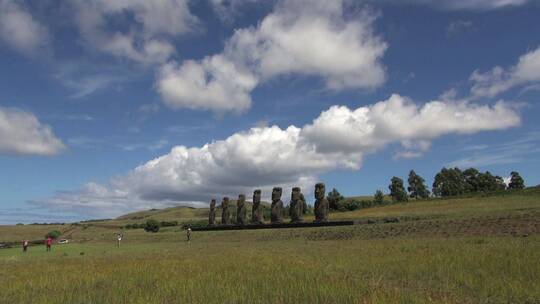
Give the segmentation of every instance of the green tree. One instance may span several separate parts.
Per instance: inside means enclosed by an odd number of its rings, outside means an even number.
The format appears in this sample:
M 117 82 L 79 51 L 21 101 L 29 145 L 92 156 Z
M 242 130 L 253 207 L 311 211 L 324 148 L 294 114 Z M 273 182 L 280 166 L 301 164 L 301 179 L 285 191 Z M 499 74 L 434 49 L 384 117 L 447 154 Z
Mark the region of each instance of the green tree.
M 478 174 L 477 183 L 477 187 L 476 192 L 480 192 L 487 193 L 505 189 L 503 179 L 499 176 L 494 176 L 488 171 L 484 172 L 486 173 L 480 173 Z
M 381 190 L 377 190 L 374 195 L 374 199 L 373 200 L 376 205 L 382 205 L 384 202 L 384 195 L 382 191 Z
M 473 193 L 479 191 L 479 180 L 478 180 L 480 173 L 477 169 L 473 168 L 465 169 L 462 173 L 466 184 L 465 187 L 465 192 L 469 192 Z
M 504 180 L 499 176 L 494 176 L 488 171 L 482 173 L 474 168 L 470 168 L 463 171 L 463 175 L 465 183 L 465 193 L 476 193 L 481 192 L 486 193 L 505 189 Z
M 149 232 L 153 232 L 155 233 L 159 231 L 160 227 L 160 222 L 157 222 L 159 221 L 152 219 L 150 219 L 146 221 L 145 228 L 144 226 L 145 231 Z
M 453 168 L 448 169 L 443 167 L 440 172 L 436 174 L 433 184 L 433 194 L 443 197 L 460 195 L 466 192 L 467 188 L 468 187 L 462 172 L 459 168 Z
M 508 189 L 523 189 L 525 188 L 525 184 L 523 179 L 518 172 L 514 171 L 511 172 L 511 177 L 510 182 L 508 185 Z
M 411 170 L 409 174 L 408 181 L 409 185 L 407 189 L 410 194 L 411 199 L 412 198 L 428 198 L 430 193 L 427 189 L 424 183 L 425 181 L 422 177 L 416 174 L 414 170 Z
M 404 187 L 402 179 L 394 176 L 391 180 L 391 184 L 389 185 L 390 195 L 391 196 L 393 201 L 396 202 L 403 202 L 408 200 L 407 194 Z
M 333 188 L 333 190 L 328 193 L 327 196 L 327 201 L 328 199 L 330 209 L 337 210 L 338 210 L 339 206 L 338 206 L 340 201 L 341 201 L 345 198 L 336 190 L 338 189 Z
M 504 190 L 506 189 L 506 185 L 503 178 L 502 177 L 497 175 L 496 177 L 495 175 L 495 181 L 497 186 L 497 190 Z

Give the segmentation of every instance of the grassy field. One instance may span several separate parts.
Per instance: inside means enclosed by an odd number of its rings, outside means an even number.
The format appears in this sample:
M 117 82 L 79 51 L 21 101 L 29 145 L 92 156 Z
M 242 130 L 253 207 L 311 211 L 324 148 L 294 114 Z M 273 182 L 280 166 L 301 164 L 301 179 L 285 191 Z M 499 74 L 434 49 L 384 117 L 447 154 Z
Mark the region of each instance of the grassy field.
M 220 241 L 220 233 L 206 237 L 188 244 L 184 242 L 133 243 L 117 248 L 110 244 L 95 244 L 55 246 L 53 253 L 46 253 L 42 247 L 33 247 L 26 256 L 13 248 L 0 252 L 1 266 L 0 275 L 0 298 L 4 303 L 278 303 L 536 303 L 540 298 L 540 239 L 536 236 L 527 238 L 496 237 L 443 239 L 439 238 L 370 240 L 366 242 L 358 241 L 248 240 L 250 235 L 242 236 L 243 232 L 236 232 L 236 238 L 246 241 Z
M 332 219 L 352 218 L 363 224 L 343 227 L 196 232 L 191 243 L 185 242 L 185 233 L 178 227 L 167 227 L 154 234 L 139 229 L 123 231 L 125 238 L 120 249 L 115 246 L 114 235 L 118 228 L 92 225 L 84 227 L 67 225 L 56 227 L 68 231 L 73 242 L 67 245 L 55 245 L 52 252 L 45 252 L 44 246 L 34 246 L 24 255 L 20 248 L 0 249 L 0 303 L 540 303 L 540 194 L 537 190 L 505 195 L 413 202 L 342 213 L 332 213 Z M 42 234 L 53 226 L 0 226 L 0 242 L 14 235 L 18 238 Z M 199 210 L 193 210 L 188 219 L 197 218 Z M 155 217 L 160 211 L 151 211 Z

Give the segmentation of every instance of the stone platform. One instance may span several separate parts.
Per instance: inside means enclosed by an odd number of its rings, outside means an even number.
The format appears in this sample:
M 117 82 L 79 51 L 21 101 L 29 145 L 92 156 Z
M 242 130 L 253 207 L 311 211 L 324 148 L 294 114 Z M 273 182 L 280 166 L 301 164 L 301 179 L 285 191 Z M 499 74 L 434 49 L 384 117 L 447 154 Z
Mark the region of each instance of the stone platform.
M 263 224 L 255 225 L 257 224 L 237 225 L 221 225 L 201 227 L 192 227 L 192 231 L 210 231 L 233 230 L 237 230 L 260 229 L 269 229 L 292 228 L 303 228 L 316 227 L 339 226 L 343 226 L 354 225 L 354 221 L 330 221 L 328 222 L 315 223 L 313 222 L 291 223 L 271 224 Z

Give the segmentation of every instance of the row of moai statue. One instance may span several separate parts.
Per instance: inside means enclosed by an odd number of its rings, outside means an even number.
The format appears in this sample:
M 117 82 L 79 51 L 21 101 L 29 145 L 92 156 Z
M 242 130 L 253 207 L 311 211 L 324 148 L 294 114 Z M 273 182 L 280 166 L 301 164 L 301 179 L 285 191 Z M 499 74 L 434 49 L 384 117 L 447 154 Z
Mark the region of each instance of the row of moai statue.
M 303 222 L 303 216 L 307 207 L 304 196 L 299 187 L 293 187 L 291 195 L 291 200 L 289 206 L 289 215 L 292 223 L 298 223 Z M 319 182 L 315 187 L 314 195 L 316 200 L 314 206 L 314 212 L 315 218 L 314 222 L 328 222 L 329 203 L 325 194 L 325 185 Z M 282 187 L 275 187 L 272 191 L 271 216 L 271 224 L 278 224 L 283 222 L 283 213 L 284 205 L 281 199 L 282 191 Z M 253 203 L 251 217 L 251 224 L 264 224 L 263 211 L 261 204 L 261 190 L 258 189 L 253 192 Z M 243 225 L 247 224 L 246 218 L 247 212 L 245 204 L 245 194 L 240 194 L 237 201 L 236 220 L 236 225 Z M 231 217 L 229 209 L 229 197 L 224 197 L 221 204 L 222 211 L 221 224 L 226 225 L 231 225 Z M 209 215 L 209 225 L 212 226 L 216 225 L 215 221 L 216 203 L 216 199 L 211 200 Z

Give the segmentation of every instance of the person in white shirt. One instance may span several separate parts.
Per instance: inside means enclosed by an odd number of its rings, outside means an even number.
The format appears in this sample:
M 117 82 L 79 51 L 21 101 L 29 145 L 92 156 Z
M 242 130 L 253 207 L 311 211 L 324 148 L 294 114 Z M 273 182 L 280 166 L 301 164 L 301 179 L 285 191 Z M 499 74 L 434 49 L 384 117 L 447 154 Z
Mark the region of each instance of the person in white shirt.
M 186 229 L 187 237 L 187 242 L 190 242 L 191 238 L 191 230 L 192 232 L 191 228 L 188 227 L 187 231 Z
M 123 236 L 122 234 L 117 234 L 117 247 L 120 247 L 120 244 L 122 240 Z

